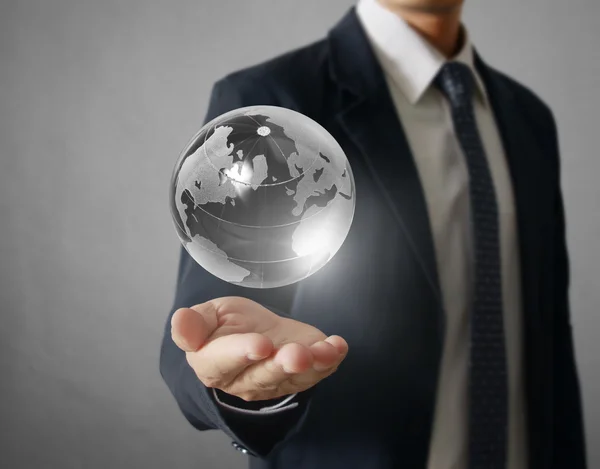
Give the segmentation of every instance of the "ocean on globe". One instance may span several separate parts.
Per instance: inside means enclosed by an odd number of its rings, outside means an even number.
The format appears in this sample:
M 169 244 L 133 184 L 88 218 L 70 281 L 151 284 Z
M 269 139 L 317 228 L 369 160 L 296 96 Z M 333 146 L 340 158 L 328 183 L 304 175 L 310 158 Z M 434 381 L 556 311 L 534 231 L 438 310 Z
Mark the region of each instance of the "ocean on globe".
M 170 189 L 170 208 L 177 233 L 184 247 L 194 260 L 210 273 L 227 282 L 253 288 L 270 288 L 288 285 L 312 275 L 326 264 L 341 247 L 350 229 L 355 209 L 355 185 L 350 165 L 342 149 L 330 133 L 315 121 L 300 113 L 284 108 L 272 106 L 251 106 L 227 112 L 204 125 L 183 150 L 174 168 Z

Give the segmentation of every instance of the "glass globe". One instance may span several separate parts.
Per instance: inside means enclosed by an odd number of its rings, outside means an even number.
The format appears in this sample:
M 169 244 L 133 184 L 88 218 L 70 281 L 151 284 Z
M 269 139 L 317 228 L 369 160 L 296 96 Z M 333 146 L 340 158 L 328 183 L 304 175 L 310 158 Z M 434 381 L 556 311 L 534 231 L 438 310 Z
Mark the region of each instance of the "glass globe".
M 182 244 L 194 260 L 210 273 L 227 282 L 252 288 L 271 288 L 291 284 L 307 277 L 323 267 L 340 248 L 350 230 L 355 208 L 355 185 L 350 165 L 341 147 L 325 129 L 313 120 L 295 111 L 273 106 L 253 106 L 234 110 L 217 117 L 203 126 L 183 150 L 174 168 L 170 189 L 170 207 L 175 227 Z

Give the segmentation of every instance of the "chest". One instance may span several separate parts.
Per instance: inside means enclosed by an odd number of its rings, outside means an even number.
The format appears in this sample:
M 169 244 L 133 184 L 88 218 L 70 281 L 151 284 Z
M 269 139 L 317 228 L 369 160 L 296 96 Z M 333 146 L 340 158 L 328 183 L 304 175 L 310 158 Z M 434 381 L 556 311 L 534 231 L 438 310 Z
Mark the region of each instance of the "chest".
M 340 144 L 348 157 L 355 177 L 357 206 L 352 227 L 344 245 L 328 265 L 300 286 L 300 302 L 308 306 L 296 308 L 310 321 L 323 328 L 344 326 L 346 334 L 357 334 L 357 340 L 364 341 L 366 334 L 379 332 L 391 342 L 397 339 L 399 331 L 406 331 L 408 342 L 415 338 L 428 339 L 421 344 L 439 341 L 444 327 L 442 301 L 435 257 L 436 239 L 443 239 L 457 208 L 468 203 L 468 172 L 448 116 L 438 112 L 428 120 L 401 114 L 390 99 L 363 103 L 349 114 L 327 118 L 321 122 Z M 514 234 L 512 242 L 529 278 L 542 275 L 537 266 L 544 251 L 543 230 L 551 221 L 552 178 L 544 161 L 547 157 L 527 133 L 513 130 L 508 139 L 495 124 L 493 114 L 482 119 L 482 127 L 487 128 L 485 143 L 499 203 L 503 229 Z M 535 283 L 529 282 L 525 302 L 537 294 Z M 428 345 L 415 345 L 421 352 Z

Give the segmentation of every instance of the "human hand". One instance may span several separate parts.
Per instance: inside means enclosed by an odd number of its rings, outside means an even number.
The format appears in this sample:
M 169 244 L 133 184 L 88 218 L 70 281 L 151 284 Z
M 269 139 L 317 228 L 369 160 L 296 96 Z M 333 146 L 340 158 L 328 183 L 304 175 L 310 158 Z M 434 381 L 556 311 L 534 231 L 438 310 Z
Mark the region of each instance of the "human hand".
M 328 336 L 315 327 L 292 319 L 282 317 L 251 300 L 240 297 L 223 297 L 188 308 L 180 308 L 173 314 L 171 334 L 176 345 L 186 352 L 186 359 L 204 385 L 238 397 L 246 401 L 267 400 L 303 391 L 313 386 L 336 371 L 348 352 L 348 343 L 338 335 Z

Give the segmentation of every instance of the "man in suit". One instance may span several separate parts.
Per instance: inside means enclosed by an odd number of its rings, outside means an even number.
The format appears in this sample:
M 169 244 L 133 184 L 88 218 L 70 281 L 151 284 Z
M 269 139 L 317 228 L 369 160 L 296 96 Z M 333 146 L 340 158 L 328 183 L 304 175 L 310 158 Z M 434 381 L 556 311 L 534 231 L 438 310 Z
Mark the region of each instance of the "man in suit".
M 582 469 L 586 467 L 580 396 L 573 349 L 568 302 L 569 277 L 556 129 L 551 110 L 531 91 L 487 65 L 476 53 L 460 20 L 462 0 L 361 0 L 323 40 L 251 68 L 228 75 L 214 85 L 207 120 L 236 108 L 259 104 L 276 105 L 296 110 L 319 122 L 335 137 L 349 158 L 355 177 L 357 201 L 355 218 L 347 240 L 330 263 L 314 275 L 292 286 L 265 291 L 232 286 L 208 274 L 182 249 L 175 302 L 162 345 L 160 371 L 186 418 L 198 430 L 221 429 L 233 439 L 233 447 L 249 455 L 252 469 L 395 469 Z

